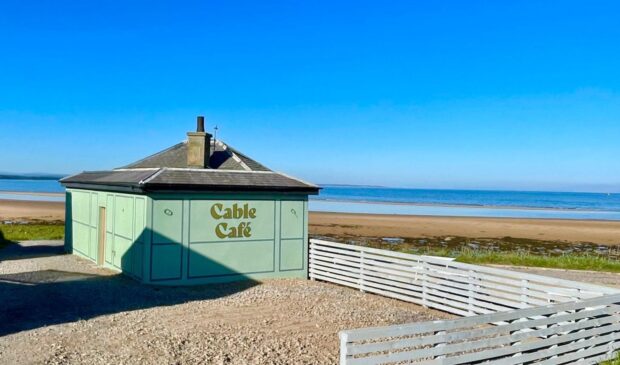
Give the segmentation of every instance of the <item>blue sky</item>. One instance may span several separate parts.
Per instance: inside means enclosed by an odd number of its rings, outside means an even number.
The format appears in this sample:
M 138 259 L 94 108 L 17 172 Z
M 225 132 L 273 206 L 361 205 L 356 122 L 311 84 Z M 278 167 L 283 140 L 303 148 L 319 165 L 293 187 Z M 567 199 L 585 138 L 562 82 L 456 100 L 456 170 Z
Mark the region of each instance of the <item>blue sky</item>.
M 69 173 L 121 166 L 180 141 L 195 125 L 195 115 L 204 114 L 209 129 L 218 124 L 223 140 L 274 169 L 320 183 L 344 183 L 415 187 L 550 190 L 620 191 L 620 27 L 617 20 L 620 3 L 591 1 L 438 2 L 386 1 L 369 2 L 299 1 L 221 2 L 3 1 L 0 5 L 0 171 Z

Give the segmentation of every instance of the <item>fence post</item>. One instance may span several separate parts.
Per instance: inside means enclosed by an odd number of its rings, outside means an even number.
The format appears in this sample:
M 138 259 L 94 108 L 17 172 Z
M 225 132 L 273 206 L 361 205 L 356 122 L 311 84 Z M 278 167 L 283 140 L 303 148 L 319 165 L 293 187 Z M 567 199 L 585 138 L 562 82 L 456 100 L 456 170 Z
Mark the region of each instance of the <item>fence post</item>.
M 436 335 L 434 336 L 439 336 L 444 335 L 448 332 L 445 331 L 438 331 L 434 333 Z M 441 342 L 437 344 L 433 347 L 441 347 L 446 346 L 446 344 L 445 342 Z M 446 358 L 446 355 L 444 354 L 440 355 L 438 355 L 434 358 L 439 359 Z
M 362 250 L 360 250 L 360 282 L 359 280 L 360 290 L 361 292 L 365 292 L 364 283 L 364 276 L 365 262 L 364 251 Z
M 475 273 L 473 270 L 469 270 L 468 275 L 468 311 L 471 315 L 475 314 L 474 311 L 474 287 Z
M 524 279 L 522 280 L 521 281 L 521 301 L 524 308 L 527 307 L 529 307 L 528 288 L 528 280 Z
M 309 267 L 312 262 L 312 256 L 311 251 L 313 248 L 314 244 L 311 239 L 309 242 L 308 249 L 309 247 L 308 254 L 308 259 L 309 257 L 308 266 L 308 270 L 310 278 L 311 281 L 315 281 L 315 279 Z
M 347 333 L 341 331 L 340 333 L 339 331 L 340 349 L 340 365 L 346 365 L 347 361 L 347 348 L 348 338 Z
M 428 290 L 427 286 L 428 278 L 427 272 L 428 268 L 428 263 L 425 261 L 421 261 L 422 265 L 422 273 L 423 271 L 422 278 L 422 303 L 423 307 L 428 308 L 428 296 L 427 292 Z
M 590 337 L 583 337 L 577 340 L 572 342 L 573 343 L 577 343 L 585 341 L 588 339 L 591 339 L 597 337 L 597 335 L 594 335 Z M 582 318 L 584 319 L 576 320 L 575 323 L 577 323 L 582 322 L 590 320 L 590 318 Z M 576 310 L 576 312 L 587 311 L 587 308 L 584 308 L 580 310 Z M 579 330 L 575 333 L 580 333 L 586 331 L 585 327 L 584 329 Z M 581 348 L 576 352 L 581 352 L 586 350 L 586 348 Z M 584 361 L 585 359 L 586 358 L 581 358 L 577 361 Z

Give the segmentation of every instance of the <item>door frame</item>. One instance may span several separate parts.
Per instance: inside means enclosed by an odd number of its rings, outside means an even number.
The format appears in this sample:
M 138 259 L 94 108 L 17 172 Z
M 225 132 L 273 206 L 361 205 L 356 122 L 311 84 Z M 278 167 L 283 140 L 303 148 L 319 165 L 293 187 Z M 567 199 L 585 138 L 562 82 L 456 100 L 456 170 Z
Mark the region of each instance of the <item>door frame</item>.
M 105 256 L 106 234 L 106 207 L 99 207 L 98 235 L 97 264 L 103 266 L 105 263 Z

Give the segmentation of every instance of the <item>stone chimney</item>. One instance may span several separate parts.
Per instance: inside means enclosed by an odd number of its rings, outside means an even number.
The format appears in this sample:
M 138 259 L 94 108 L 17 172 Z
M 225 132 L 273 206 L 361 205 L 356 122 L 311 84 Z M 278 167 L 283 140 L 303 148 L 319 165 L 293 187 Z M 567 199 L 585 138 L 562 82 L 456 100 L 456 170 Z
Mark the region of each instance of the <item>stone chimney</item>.
M 209 164 L 211 141 L 211 135 L 205 132 L 204 123 L 204 116 L 197 116 L 197 128 L 196 132 L 187 132 L 188 139 L 187 154 L 187 164 L 189 168 L 208 168 Z

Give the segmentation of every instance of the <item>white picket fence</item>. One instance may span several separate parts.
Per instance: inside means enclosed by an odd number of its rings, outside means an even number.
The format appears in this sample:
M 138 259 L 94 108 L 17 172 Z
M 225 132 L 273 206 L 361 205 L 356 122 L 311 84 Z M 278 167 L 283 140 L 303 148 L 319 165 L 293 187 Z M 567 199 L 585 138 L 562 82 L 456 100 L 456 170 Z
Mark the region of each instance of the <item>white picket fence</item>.
M 620 294 L 619 290 L 588 284 L 511 271 L 460 263 L 441 258 L 415 255 L 312 239 L 310 243 L 309 268 L 310 278 L 331 282 L 406 301 L 466 317 L 475 316 L 471 325 L 480 326 L 538 319 L 519 312 L 527 309 L 561 303 L 571 305 L 600 298 Z M 381 356 L 368 356 L 364 346 L 373 337 L 364 337 L 362 347 L 353 339 L 365 331 L 378 336 L 391 337 L 381 330 L 365 329 L 341 332 L 341 363 L 379 363 L 397 361 L 420 361 L 417 359 L 436 359 L 428 363 L 460 364 L 464 362 L 451 362 L 444 358 L 448 354 L 436 349 L 429 353 L 428 348 L 443 348 L 451 339 L 434 342 L 437 335 L 446 335 L 441 321 L 425 324 L 430 329 L 426 332 L 414 333 L 404 335 L 425 338 L 420 344 L 424 348 L 416 350 L 412 356 L 411 351 L 398 351 L 400 357 L 393 361 L 392 351 L 398 349 L 399 340 L 387 341 L 387 348 L 377 344 L 373 347 Z M 521 340 L 509 341 L 515 349 L 515 343 L 538 338 L 539 334 L 530 327 L 524 327 L 519 330 Z M 492 337 L 501 336 L 504 330 L 492 325 L 485 333 Z M 456 346 L 447 348 L 446 352 L 454 348 L 455 354 L 470 351 L 481 352 L 481 348 L 466 349 Z M 577 340 L 581 342 L 592 337 L 585 326 L 576 330 L 584 335 Z M 488 320 L 483 317 L 496 314 L 508 316 L 503 320 Z M 557 334 L 545 327 L 546 335 L 556 337 L 566 329 L 559 329 Z M 577 322 L 590 321 L 590 317 L 576 318 Z M 521 350 L 510 355 L 525 353 L 530 350 Z M 492 346 L 504 346 L 498 340 Z M 527 316 L 512 318 L 513 314 Z M 423 324 L 411 324 L 416 328 Z M 485 362 L 492 358 L 484 357 Z
M 341 364 L 379 364 L 401 362 L 427 364 L 528 364 L 532 363 L 550 365 L 579 363 L 594 364 L 613 357 L 613 352 L 620 347 L 620 294 L 579 301 L 462 318 L 449 321 L 438 321 L 383 327 L 341 331 L 339 335 L 341 343 Z

